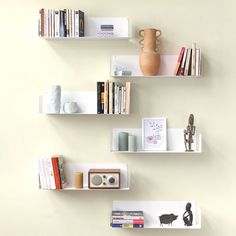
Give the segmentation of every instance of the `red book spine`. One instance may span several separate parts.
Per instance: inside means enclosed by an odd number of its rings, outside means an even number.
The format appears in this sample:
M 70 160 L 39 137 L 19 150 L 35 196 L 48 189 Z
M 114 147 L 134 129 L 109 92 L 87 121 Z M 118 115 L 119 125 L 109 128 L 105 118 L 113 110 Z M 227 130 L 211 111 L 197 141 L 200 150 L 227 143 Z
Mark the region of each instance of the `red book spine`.
M 185 51 L 185 47 L 182 47 L 181 51 L 180 51 L 177 63 L 175 68 L 174 73 L 175 76 L 178 75 L 178 72 L 180 68 L 182 59 Z
M 144 224 L 144 220 L 133 220 L 133 224 Z
M 53 168 L 54 176 L 55 181 L 56 189 L 60 189 L 62 188 L 61 185 L 59 170 L 58 165 L 58 158 L 56 157 L 52 157 L 51 160 L 52 160 L 52 164 Z

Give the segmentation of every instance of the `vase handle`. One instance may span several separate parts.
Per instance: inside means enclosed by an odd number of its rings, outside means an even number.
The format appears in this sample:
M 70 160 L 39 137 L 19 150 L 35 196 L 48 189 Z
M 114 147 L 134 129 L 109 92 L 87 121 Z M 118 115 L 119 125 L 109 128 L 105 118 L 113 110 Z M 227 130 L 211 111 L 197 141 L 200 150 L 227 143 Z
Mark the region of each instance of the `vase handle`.
M 162 33 L 161 34 L 161 30 L 156 30 L 156 38 L 160 37 Z
M 144 30 L 143 29 L 139 31 L 139 35 L 140 37 L 144 37 Z

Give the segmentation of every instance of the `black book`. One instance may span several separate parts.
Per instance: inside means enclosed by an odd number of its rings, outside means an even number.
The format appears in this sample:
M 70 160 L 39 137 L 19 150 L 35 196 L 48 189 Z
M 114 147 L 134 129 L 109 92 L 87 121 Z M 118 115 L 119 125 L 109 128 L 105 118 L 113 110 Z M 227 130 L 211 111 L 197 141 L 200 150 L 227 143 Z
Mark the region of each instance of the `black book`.
M 113 83 L 112 86 L 112 96 L 113 94 L 112 99 L 112 113 L 115 114 L 115 83 Z
M 104 82 L 97 82 L 97 114 L 104 114 Z
M 84 31 L 85 24 L 84 17 L 84 12 L 83 12 L 79 10 L 79 37 L 84 37 L 85 36 Z
M 67 20 L 67 11 L 65 8 L 63 12 L 64 16 L 64 37 L 67 37 L 67 23 L 68 25 Z

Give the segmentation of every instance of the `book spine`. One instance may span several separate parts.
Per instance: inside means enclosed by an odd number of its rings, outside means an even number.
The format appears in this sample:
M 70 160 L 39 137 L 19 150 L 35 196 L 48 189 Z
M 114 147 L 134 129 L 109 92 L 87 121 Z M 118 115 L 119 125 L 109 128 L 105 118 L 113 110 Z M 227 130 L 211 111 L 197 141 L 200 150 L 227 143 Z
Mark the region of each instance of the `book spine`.
M 46 8 L 44 11 L 44 27 L 45 25 L 44 30 L 44 36 L 47 37 L 48 37 L 48 12 Z
M 42 37 L 41 26 L 42 28 L 41 23 L 41 13 L 39 13 L 38 26 L 38 36 L 41 37 Z
M 144 224 L 144 220 L 140 220 L 130 219 L 118 219 L 120 220 L 113 219 L 112 222 L 114 224 Z
M 53 168 L 54 176 L 55 181 L 56 189 L 61 189 L 60 177 L 59 173 L 58 162 L 58 158 L 56 157 L 52 157 L 51 160 L 52 160 L 52 164 Z
M 188 48 L 187 50 L 187 54 L 185 67 L 184 72 L 184 76 L 188 76 L 190 63 L 191 52 L 191 48 Z
M 101 110 L 101 82 L 97 82 L 97 114 L 101 114 L 102 113 Z
M 64 25 L 64 11 L 60 10 L 60 37 L 64 37 L 64 30 L 65 32 Z
M 45 186 L 47 190 L 51 189 L 50 180 L 49 176 L 49 172 L 47 164 L 47 160 L 44 158 L 42 159 L 43 169 L 45 180 L 46 186 Z
M 130 82 L 126 82 L 126 96 L 125 100 L 126 98 L 125 109 L 126 114 L 130 114 L 130 97 L 131 87 L 131 83 Z
M 69 25 L 70 37 L 72 37 L 72 11 L 73 10 L 69 9 Z
M 118 103 L 119 105 L 118 106 L 119 112 L 117 113 L 121 114 L 122 104 L 122 88 L 123 87 L 119 86 L 119 92 Z
M 40 183 L 40 187 L 41 189 L 45 189 L 45 181 L 43 171 L 42 163 L 42 159 L 39 159 L 38 162 L 38 168 Z
M 62 156 L 58 156 L 58 161 L 59 171 L 60 177 L 61 187 L 64 188 L 66 183 L 66 181 L 64 169 L 64 160 Z
M 40 19 L 41 25 L 41 31 L 40 29 L 41 33 L 41 37 L 44 37 L 45 35 L 45 30 L 44 32 L 45 26 L 45 10 L 43 7 L 40 11 L 40 13 L 41 21 Z
M 64 28 L 64 37 L 67 37 L 67 12 L 65 8 L 63 11 Z
M 84 16 L 84 12 L 83 12 L 79 10 L 79 35 L 80 37 L 84 37 L 85 35 L 85 23 Z
M 113 81 L 112 86 L 112 114 L 115 114 L 115 84 Z
M 108 106 L 109 102 L 108 99 L 109 93 L 108 95 L 109 89 L 109 85 L 108 87 L 109 83 L 107 80 L 104 84 L 104 114 L 108 114 L 109 110 L 108 112 Z
M 193 43 L 192 46 L 192 56 L 191 71 L 191 75 L 194 76 L 196 75 L 196 43 Z
M 104 93 L 104 87 L 105 83 L 103 82 L 101 82 L 101 114 L 104 114 L 104 96 L 105 98 Z
M 51 18 L 51 9 L 49 9 L 48 12 L 48 36 L 51 37 L 52 37 L 51 30 L 52 26 L 51 23 L 52 25 Z
M 200 76 L 200 49 L 198 49 L 200 48 L 196 49 L 196 76 Z
M 179 55 L 176 65 L 175 70 L 174 68 L 174 73 L 172 73 L 176 76 L 177 76 L 180 68 L 181 63 L 185 49 L 186 48 L 182 47 L 180 52 Z
M 144 224 L 113 224 L 112 222 L 111 226 L 115 228 L 144 228 Z
M 60 37 L 60 22 L 59 11 L 55 10 L 55 37 Z
M 55 37 L 55 10 L 52 10 L 52 37 Z
M 79 37 L 79 12 L 77 9 L 75 12 L 75 37 Z
M 124 86 L 122 86 L 121 89 L 121 114 L 125 114 L 125 102 L 126 90 Z
M 56 189 L 55 180 L 54 176 L 52 163 L 51 158 L 46 158 L 45 160 L 47 168 L 47 172 L 49 177 L 50 187 L 50 189 Z
M 71 19 L 72 29 L 72 37 L 75 37 L 75 12 L 73 9 L 71 12 L 72 21 Z
M 119 114 L 119 108 L 118 110 L 119 102 L 118 104 L 119 94 L 119 88 L 117 84 L 115 84 L 115 114 Z
M 186 62 L 187 52 L 187 48 L 185 48 L 182 61 L 180 71 L 180 75 L 184 75 L 185 66 Z
M 69 22 L 69 9 L 66 9 L 66 33 L 67 37 L 70 37 L 70 33 Z
M 113 82 L 109 82 L 109 114 L 113 114 Z

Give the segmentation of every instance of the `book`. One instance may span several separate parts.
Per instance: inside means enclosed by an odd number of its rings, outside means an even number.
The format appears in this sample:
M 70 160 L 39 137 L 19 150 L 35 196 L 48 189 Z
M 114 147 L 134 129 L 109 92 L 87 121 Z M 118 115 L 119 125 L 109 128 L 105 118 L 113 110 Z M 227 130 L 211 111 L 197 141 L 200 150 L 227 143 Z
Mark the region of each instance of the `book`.
M 142 216 L 142 217 L 144 216 L 144 212 L 142 211 L 112 211 L 112 216 Z
M 180 69 L 179 74 L 180 75 L 184 75 L 185 66 L 187 54 L 187 48 L 185 48 L 182 60 Z
M 113 96 L 114 98 L 113 89 L 113 85 L 114 83 L 113 82 L 109 82 L 109 114 L 113 114 Z
M 137 219 L 139 220 L 133 219 L 113 219 L 112 222 L 114 224 L 144 224 L 144 220 L 141 220 Z
M 79 11 L 77 10 L 75 10 L 75 37 L 79 37 Z
M 106 81 L 104 84 L 104 114 L 109 114 L 108 107 L 109 101 L 108 100 L 109 96 L 108 92 L 109 94 L 109 81 Z
M 192 46 L 192 56 L 191 71 L 191 75 L 194 76 L 196 75 L 196 43 L 193 43 Z
M 114 95 L 115 99 L 114 97 L 115 103 L 115 114 L 119 114 L 119 102 L 118 104 L 119 96 L 119 87 L 116 83 L 115 86 L 115 94 Z
M 65 24 L 64 19 L 64 11 L 60 10 L 59 12 L 60 18 L 60 37 L 65 37 L 65 25 L 64 22 Z
M 75 37 L 75 11 L 73 10 L 71 10 L 71 23 L 72 37 Z
M 196 51 L 196 76 L 200 76 L 200 71 L 201 57 L 201 52 L 199 48 L 197 48 Z
M 70 37 L 70 33 L 69 20 L 69 9 L 66 9 L 66 36 L 69 37 Z
M 58 157 L 56 156 L 51 158 L 52 162 L 54 177 L 55 181 L 56 189 L 60 189 L 62 188 L 61 184 L 59 171 L 58 164 Z
M 79 35 L 80 37 L 84 37 L 85 35 L 85 29 L 84 31 L 85 27 L 84 12 L 83 13 L 80 9 L 79 12 Z
M 64 188 L 66 183 L 66 180 L 64 170 L 64 161 L 63 157 L 58 155 L 57 158 L 58 156 L 58 164 L 59 174 L 60 178 L 61 188 Z
M 126 93 L 125 97 L 126 101 L 125 106 L 125 112 L 126 114 L 130 114 L 130 96 L 131 86 L 130 82 L 126 82 Z
M 190 63 L 191 59 L 190 61 L 191 55 L 191 50 L 192 52 L 191 48 L 188 48 L 187 51 L 186 62 L 184 72 L 184 76 L 188 76 L 190 71 Z
M 45 158 L 44 161 L 46 167 L 46 171 L 47 177 L 49 183 L 50 189 L 56 189 L 54 174 L 53 169 L 51 158 Z
M 111 227 L 118 228 L 144 228 L 144 224 L 115 224 L 111 223 Z
M 177 76 L 179 71 L 182 60 L 184 53 L 185 49 L 186 48 L 182 47 L 180 52 L 178 58 L 175 69 L 174 70 L 173 74 L 176 76 Z
M 104 82 L 97 82 L 97 114 L 104 114 Z
M 55 37 L 60 37 L 60 18 L 59 11 L 55 10 Z
M 39 12 L 40 14 L 40 33 L 41 31 L 40 36 L 43 37 L 45 36 L 45 31 L 44 33 L 45 27 L 44 29 L 45 25 L 45 10 L 43 7 L 42 10 L 41 8 Z

